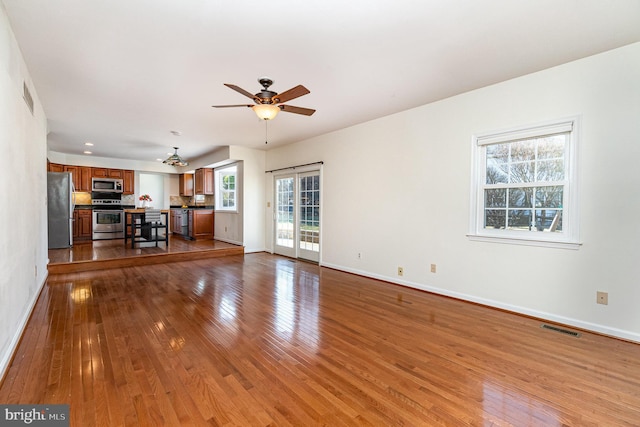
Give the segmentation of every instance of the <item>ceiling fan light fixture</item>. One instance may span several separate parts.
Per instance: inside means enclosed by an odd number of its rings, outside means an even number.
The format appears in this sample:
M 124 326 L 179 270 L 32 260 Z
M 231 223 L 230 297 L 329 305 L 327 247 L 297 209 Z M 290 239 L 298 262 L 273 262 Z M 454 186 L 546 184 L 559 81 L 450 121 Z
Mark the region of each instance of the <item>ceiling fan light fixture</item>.
M 259 104 L 251 107 L 258 117 L 262 120 L 271 120 L 276 117 L 276 116 L 280 110 L 278 106 L 271 104 Z
M 187 166 L 189 163 L 180 157 L 177 153 L 178 147 L 173 147 L 175 151 L 174 152 L 170 157 L 163 161 L 163 163 L 168 165 L 171 166 Z

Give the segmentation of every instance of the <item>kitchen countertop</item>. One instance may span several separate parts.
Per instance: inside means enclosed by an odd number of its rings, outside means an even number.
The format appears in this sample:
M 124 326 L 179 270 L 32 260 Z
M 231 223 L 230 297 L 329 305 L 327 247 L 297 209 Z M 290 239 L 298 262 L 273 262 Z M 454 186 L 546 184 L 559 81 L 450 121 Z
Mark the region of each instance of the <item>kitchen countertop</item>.
M 145 212 L 145 208 L 135 208 L 131 209 L 124 209 L 124 213 L 143 213 Z M 167 213 L 170 211 L 167 209 L 161 209 L 160 212 L 163 213 Z
M 177 205 L 171 205 L 170 208 L 171 209 L 185 210 L 190 209 L 209 209 L 213 210 L 214 208 L 215 207 L 211 205 L 191 206 L 184 207 Z

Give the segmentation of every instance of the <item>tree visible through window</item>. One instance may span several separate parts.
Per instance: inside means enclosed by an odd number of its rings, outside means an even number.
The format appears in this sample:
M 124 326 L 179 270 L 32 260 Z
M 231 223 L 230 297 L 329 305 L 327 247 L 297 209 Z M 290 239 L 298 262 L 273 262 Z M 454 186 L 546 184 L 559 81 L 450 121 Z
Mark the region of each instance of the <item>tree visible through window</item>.
M 576 187 L 574 165 L 576 142 L 575 119 L 538 126 L 487 134 L 474 138 L 474 153 L 476 168 L 473 226 L 470 236 L 498 237 L 502 239 L 513 239 L 577 243 Z
M 486 176 L 484 194 L 484 226 L 492 228 L 561 232 L 562 224 L 563 196 L 565 184 L 565 167 L 564 156 L 568 134 L 564 133 L 547 137 L 490 145 L 486 149 Z
M 237 190 L 236 186 L 237 176 L 237 167 L 235 166 L 215 171 L 216 186 L 216 210 L 237 210 Z

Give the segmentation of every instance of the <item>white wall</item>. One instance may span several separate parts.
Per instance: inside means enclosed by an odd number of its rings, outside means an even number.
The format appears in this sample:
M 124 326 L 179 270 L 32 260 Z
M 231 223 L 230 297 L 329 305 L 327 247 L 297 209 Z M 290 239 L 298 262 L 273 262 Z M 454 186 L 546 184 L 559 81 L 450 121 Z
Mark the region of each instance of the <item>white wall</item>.
M 169 209 L 169 198 L 164 195 L 169 192 L 164 185 L 169 183 L 169 178 L 166 174 L 144 173 L 138 173 L 139 186 L 136 195 L 136 204 L 138 207 L 141 203 L 138 198 L 141 194 L 147 194 L 151 197 L 152 201 L 149 206 L 159 209 Z
M 264 189 L 265 185 L 265 169 L 266 153 L 263 151 L 243 147 L 231 146 L 231 154 L 234 159 L 242 160 L 242 181 L 241 190 L 243 218 L 243 243 L 245 247 L 245 253 L 256 252 L 265 250 L 265 234 L 264 207 L 266 204 Z
M 640 43 L 621 48 L 288 146 L 267 152 L 266 170 L 324 160 L 323 174 L 322 261 L 323 265 L 399 283 L 637 341 L 640 341 L 640 284 L 640 221 L 639 177 L 640 144 Z M 467 239 L 470 212 L 471 136 L 476 133 L 580 114 L 582 118 L 582 135 L 579 151 L 581 249 L 573 250 L 474 242 Z M 272 247 L 271 213 L 266 211 L 266 245 Z M 597 290 L 609 292 L 609 306 L 596 305 Z M 437 273 L 429 273 L 430 263 L 437 263 Z M 269 201 L 273 190 L 265 183 L 265 191 Z M 398 265 L 405 268 L 402 279 L 396 273 Z
M 0 379 L 4 373 L 47 274 L 46 139 L 46 119 L 8 21 L 4 6 L 0 2 L 0 150 L 6 160 L 0 170 L 0 193 L 5 203 L 0 213 Z M 34 116 L 27 108 L 23 100 L 23 80 L 27 84 L 34 100 Z
M 214 235 L 216 239 L 244 245 L 246 253 L 265 251 L 265 232 L 264 207 L 266 203 L 264 190 L 265 186 L 265 160 L 266 156 L 264 151 L 241 147 L 231 146 L 229 152 L 230 158 L 237 162 L 238 168 L 238 212 L 228 212 L 216 211 L 215 216 L 215 226 Z

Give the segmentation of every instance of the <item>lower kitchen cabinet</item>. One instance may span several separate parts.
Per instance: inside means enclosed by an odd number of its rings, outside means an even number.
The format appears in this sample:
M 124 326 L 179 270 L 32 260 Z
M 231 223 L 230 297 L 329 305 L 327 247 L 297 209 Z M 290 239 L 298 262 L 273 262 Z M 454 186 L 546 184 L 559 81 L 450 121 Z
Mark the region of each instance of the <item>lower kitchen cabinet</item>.
M 90 242 L 92 239 L 92 209 L 75 209 L 73 215 L 73 238 L 74 242 L 81 242 L 86 241 Z
M 189 236 L 194 239 L 213 239 L 214 235 L 214 211 L 211 209 L 194 209 L 189 211 Z
M 170 212 L 170 231 L 175 235 L 182 235 L 182 220 L 183 210 L 172 209 Z
M 214 209 L 171 209 L 170 216 L 171 229 L 174 235 L 181 235 L 183 238 L 197 240 L 210 240 L 214 238 Z M 183 221 L 185 214 L 188 218 L 188 226 L 183 228 Z

